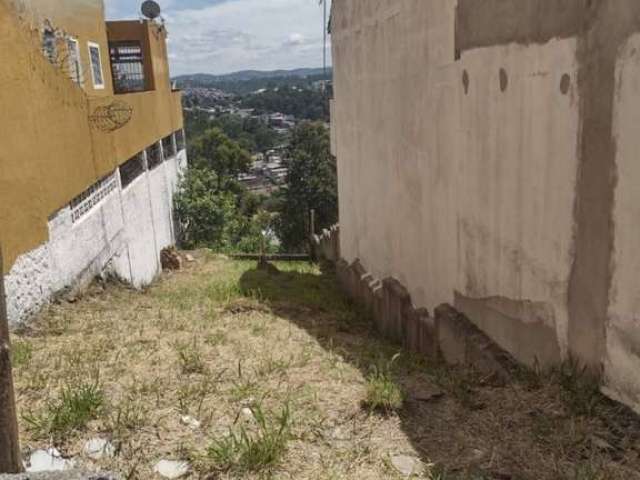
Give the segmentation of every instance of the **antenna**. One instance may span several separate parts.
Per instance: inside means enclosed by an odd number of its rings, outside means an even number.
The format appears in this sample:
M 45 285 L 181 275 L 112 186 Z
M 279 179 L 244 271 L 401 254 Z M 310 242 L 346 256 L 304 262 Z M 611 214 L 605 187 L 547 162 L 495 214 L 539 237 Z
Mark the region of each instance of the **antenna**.
M 142 3 L 141 10 L 142 14 L 149 19 L 153 20 L 159 17 L 161 13 L 161 9 L 158 3 L 153 0 L 147 0 Z

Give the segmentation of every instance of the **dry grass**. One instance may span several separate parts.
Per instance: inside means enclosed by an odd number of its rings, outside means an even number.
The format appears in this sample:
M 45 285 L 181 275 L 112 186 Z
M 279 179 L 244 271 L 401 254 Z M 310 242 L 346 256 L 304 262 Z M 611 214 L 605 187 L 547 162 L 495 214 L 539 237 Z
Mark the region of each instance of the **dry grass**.
M 116 457 L 85 465 L 118 471 L 126 478 L 153 478 L 152 467 L 158 459 L 189 459 L 194 467 L 193 478 L 372 479 L 400 478 L 389 461 L 394 453 L 420 456 L 427 467 L 421 478 L 443 479 L 619 480 L 638 479 L 640 445 L 636 419 L 603 400 L 572 367 L 545 376 L 526 372 L 510 386 L 496 386 L 471 372 L 447 368 L 404 354 L 392 361 L 399 349 L 377 337 L 364 317 L 337 289 L 333 278 L 306 264 L 280 264 L 281 274 L 255 270 L 253 263 L 235 262 L 200 251 L 195 262 L 181 272 L 169 275 L 143 293 L 118 285 L 96 286 L 79 303 L 54 305 L 30 330 L 14 337 L 14 361 L 23 448 L 44 448 L 53 442 L 68 456 L 81 456 L 85 440 L 98 436 L 110 438 L 116 446 Z M 200 428 L 182 424 L 181 418 L 188 415 L 201 422 Z M 380 399 L 385 414 L 362 406 Z M 52 412 L 64 419 L 54 424 Z

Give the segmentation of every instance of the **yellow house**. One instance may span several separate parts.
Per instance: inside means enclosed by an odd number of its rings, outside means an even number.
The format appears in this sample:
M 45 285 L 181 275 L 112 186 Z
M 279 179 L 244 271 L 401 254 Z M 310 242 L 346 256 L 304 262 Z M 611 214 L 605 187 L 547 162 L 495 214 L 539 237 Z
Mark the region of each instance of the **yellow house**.
M 0 150 L 0 234 L 10 321 L 16 323 L 31 316 L 57 292 L 82 286 L 97 274 L 113 273 L 139 287 L 151 281 L 160 269 L 159 251 L 175 242 L 172 200 L 181 170 L 187 168 L 180 92 L 171 88 L 166 47 L 167 30 L 161 22 L 149 20 L 105 22 L 103 0 L 0 0 L 0 128 L 4 145 Z

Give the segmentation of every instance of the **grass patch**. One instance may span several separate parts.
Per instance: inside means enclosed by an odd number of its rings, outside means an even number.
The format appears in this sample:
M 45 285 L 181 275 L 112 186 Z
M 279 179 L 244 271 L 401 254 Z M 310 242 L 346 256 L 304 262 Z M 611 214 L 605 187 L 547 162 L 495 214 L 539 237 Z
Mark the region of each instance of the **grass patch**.
M 404 403 L 404 394 L 401 388 L 395 381 L 392 374 L 392 368 L 394 364 L 401 355 L 396 353 L 391 360 L 380 365 L 374 365 L 371 372 L 367 378 L 367 384 L 366 397 L 362 404 L 368 410 L 387 414 L 401 409 Z
M 195 338 L 190 342 L 177 342 L 174 347 L 178 356 L 178 360 L 181 372 L 186 375 L 195 374 L 203 374 L 206 370 L 206 366 L 200 346 L 196 338 Z
M 226 472 L 230 471 L 241 472 L 256 472 L 277 466 L 286 452 L 288 443 L 291 439 L 291 417 L 289 405 L 285 405 L 279 414 L 272 416 L 266 414 L 259 404 L 250 407 L 257 427 L 251 431 L 245 426 L 240 427 L 237 432 L 230 431 L 228 436 L 214 440 L 210 445 L 203 460 L 205 469 L 211 471 Z
M 17 368 L 21 368 L 29 365 L 33 356 L 33 348 L 32 344 L 28 341 L 24 340 L 14 340 L 11 344 L 11 362 L 13 367 Z
M 27 414 L 23 416 L 29 427 L 38 437 L 43 438 L 52 437 L 59 440 L 72 432 L 84 429 L 90 421 L 96 419 L 102 410 L 105 399 L 103 391 L 97 383 L 86 383 L 75 386 L 67 386 L 63 388 L 58 399 L 47 403 L 43 411 L 37 414 Z

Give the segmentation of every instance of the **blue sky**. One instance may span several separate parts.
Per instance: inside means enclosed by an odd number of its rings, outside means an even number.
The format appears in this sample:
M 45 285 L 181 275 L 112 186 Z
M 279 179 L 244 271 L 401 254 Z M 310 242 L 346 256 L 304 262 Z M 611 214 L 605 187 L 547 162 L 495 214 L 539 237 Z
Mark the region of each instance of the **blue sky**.
M 172 75 L 191 73 L 209 73 L 218 74 L 247 69 L 267 70 L 306 67 L 318 67 L 322 65 L 322 10 L 317 0 L 157 0 L 161 5 L 169 33 L 169 52 Z M 134 19 L 140 17 L 139 10 L 142 0 L 105 0 L 107 19 Z

